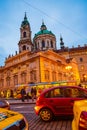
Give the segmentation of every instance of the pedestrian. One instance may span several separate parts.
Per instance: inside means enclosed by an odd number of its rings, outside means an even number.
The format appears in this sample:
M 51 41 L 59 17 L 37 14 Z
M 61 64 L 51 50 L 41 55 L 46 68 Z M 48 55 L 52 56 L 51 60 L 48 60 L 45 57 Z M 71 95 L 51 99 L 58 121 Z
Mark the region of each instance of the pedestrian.
M 22 88 L 21 91 L 21 99 L 23 103 L 25 100 L 26 92 L 24 88 Z
M 77 86 L 82 87 L 82 85 L 80 84 Z
M 26 98 L 28 102 L 29 100 L 29 88 L 26 88 Z
M 34 100 L 34 88 L 32 86 L 31 91 L 31 96 L 33 102 Z
M 36 100 L 37 90 L 36 92 L 36 87 L 33 88 L 34 93 L 34 97 Z

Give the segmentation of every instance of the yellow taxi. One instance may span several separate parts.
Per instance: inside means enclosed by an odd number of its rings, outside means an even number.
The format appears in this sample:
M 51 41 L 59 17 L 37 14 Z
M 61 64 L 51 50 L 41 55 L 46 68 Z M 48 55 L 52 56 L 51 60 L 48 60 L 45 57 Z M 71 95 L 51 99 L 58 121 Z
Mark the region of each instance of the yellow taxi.
M 80 101 L 75 101 L 74 103 L 73 110 L 74 114 L 74 118 L 72 122 L 72 130 L 87 130 L 87 100 L 78 100 Z
M 2 108 L 0 108 L 0 130 L 29 130 L 29 126 L 27 121 L 25 117 L 21 114 L 20 113 L 9 110 Z

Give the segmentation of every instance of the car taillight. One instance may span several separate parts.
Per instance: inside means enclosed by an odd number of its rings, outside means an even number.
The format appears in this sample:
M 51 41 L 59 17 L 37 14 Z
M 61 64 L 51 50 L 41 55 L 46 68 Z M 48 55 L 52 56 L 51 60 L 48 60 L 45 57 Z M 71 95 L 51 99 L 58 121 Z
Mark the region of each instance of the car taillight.
M 80 116 L 79 125 L 79 130 L 87 130 L 87 112 L 86 111 L 82 111 Z
M 40 97 L 38 97 L 36 103 L 36 105 L 39 105 L 40 104 L 41 106 L 42 102 L 42 98 Z

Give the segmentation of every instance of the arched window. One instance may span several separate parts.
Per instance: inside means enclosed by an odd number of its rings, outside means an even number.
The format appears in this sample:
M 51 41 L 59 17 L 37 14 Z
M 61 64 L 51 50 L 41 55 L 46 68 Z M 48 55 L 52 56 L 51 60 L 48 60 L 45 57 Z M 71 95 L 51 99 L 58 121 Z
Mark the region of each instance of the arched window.
M 39 41 L 37 44 L 37 48 L 39 48 Z
M 52 80 L 55 81 L 56 81 L 56 72 L 53 71 L 52 74 Z
M 35 42 L 34 46 L 37 51 L 37 43 Z
M 14 85 L 17 85 L 18 83 L 18 75 L 14 75 Z
M 30 80 L 34 82 L 37 80 L 36 75 L 36 70 L 32 70 L 30 73 Z
M 46 41 L 42 40 L 42 47 L 45 47 L 45 42 Z
M 51 39 L 51 46 L 53 49 L 53 41 Z
M 26 37 L 26 32 L 23 32 L 23 37 Z
M 7 86 L 10 86 L 10 77 L 8 77 L 6 78 Z
M 49 47 L 49 41 L 47 41 L 47 47 Z
M 21 83 L 26 83 L 26 73 L 24 72 L 22 73 L 21 74 Z
M 1 79 L 0 82 L 0 87 L 3 87 L 4 85 L 4 79 Z
M 26 50 L 26 46 L 24 44 L 23 49 L 24 50 Z
M 47 69 L 45 72 L 45 80 L 49 80 L 49 75 L 50 77 L 49 72 Z

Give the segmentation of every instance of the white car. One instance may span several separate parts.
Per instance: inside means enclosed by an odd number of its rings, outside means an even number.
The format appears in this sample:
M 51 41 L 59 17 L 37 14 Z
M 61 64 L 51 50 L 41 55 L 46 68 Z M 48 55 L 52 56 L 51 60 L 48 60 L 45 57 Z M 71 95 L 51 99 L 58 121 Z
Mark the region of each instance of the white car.
M 80 101 L 75 101 L 74 103 L 73 110 L 74 114 L 74 118 L 72 122 L 72 130 L 87 130 L 87 100 L 78 100 Z

